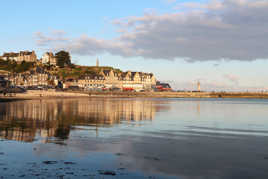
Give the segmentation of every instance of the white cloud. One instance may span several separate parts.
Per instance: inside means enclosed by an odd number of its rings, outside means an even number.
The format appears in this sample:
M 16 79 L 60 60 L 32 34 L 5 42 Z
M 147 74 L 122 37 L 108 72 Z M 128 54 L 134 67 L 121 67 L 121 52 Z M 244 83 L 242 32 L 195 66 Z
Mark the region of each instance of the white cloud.
M 166 0 L 164 1 L 170 4 L 174 3 L 178 0 Z
M 69 39 L 65 37 L 66 33 L 64 31 L 60 30 L 54 30 L 47 36 L 45 35 L 41 32 L 37 32 L 33 35 L 35 35 L 37 45 L 42 46 L 48 46 L 52 44 L 65 43 L 69 41 Z
M 113 22 L 118 28 L 119 36 L 110 40 L 98 39 L 84 35 L 77 38 L 67 39 L 64 33 L 45 35 L 40 32 L 36 34 L 37 44 L 55 49 L 63 48 L 80 55 L 96 55 L 102 53 L 108 53 L 125 57 L 135 57 L 139 56 L 152 59 L 162 59 L 171 60 L 184 58 L 186 60 L 192 62 L 196 61 L 219 60 L 236 60 L 247 61 L 268 58 L 268 51 L 266 47 L 268 43 L 268 0 L 213 0 L 206 3 L 183 3 L 179 5 L 187 9 L 174 13 L 163 14 L 147 13 L 140 17 L 135 16 L 118 19 Z
M 224 78 L 231 82 L 235 85 L 238 86 L 239 82 L 239 77 L 233 74 L 226 74 L 222 76 L 224 77 Z
M 177 9 L 180 9 L 184 7 L 184 8 L 195 9 L 205 9 L 214 10 L 223 9 L 224 7 L 224 5 L 222 1 L 216 0 L 212 0 L 207 3 L 193 2 L 187 2 L 181 3 L 177 5 Z

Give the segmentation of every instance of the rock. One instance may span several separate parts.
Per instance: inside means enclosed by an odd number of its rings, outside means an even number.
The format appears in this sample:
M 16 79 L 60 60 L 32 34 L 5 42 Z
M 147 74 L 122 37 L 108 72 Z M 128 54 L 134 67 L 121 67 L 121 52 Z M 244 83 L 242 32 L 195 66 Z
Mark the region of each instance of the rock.
M 123 156 L 125 154 L 121 153 L 116 153 L 115 155 L 119 156 Z
M 144 159 L 152 160 L 159 161 L 160 159 L 156 157 L 145 156 Z
M 66 172 L 66 174 L 70 175 L 74 175 L 74 173 L 72 172 Z
M 127 168 L 118 168 L 118 170 L 125 170 Z
M 102 175 L 108 175 L 115 176 L 116 174 L 116 172 L 107 170 L 99 170 L 99 174 Z
M 65 165 L 73 165 L 77 163 L 71 162 L 64 162 Z
M 55 161 L 43 161 L 43 164 L 57 164 L 59 162 Z
M 57 177 L 61 179 L 63 179 L 65 175 L 58 175 Z

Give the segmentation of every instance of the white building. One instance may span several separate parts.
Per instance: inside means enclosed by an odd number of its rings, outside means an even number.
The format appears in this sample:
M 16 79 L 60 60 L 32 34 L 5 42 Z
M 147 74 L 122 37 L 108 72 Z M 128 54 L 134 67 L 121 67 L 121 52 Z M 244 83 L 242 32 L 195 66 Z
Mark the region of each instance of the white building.
M 45 53 L 44 53 L 41 60 L 43 64 L 48 64 L 57 66 L 55 65 L 57 65 L 57 61 L 56 58 L 52 52 L 47 52 Z
M 11 52 L 9 53 L 4 53 L 2 57 L 1 58 L 1 59 L 6 60 L 12 60 L 20 63 L 21 62 L 23 61 L 28 62 L 35 62 L 37 61 L 37 57 L 35 53 L 35 51 L 21 51 L 18 53 Z

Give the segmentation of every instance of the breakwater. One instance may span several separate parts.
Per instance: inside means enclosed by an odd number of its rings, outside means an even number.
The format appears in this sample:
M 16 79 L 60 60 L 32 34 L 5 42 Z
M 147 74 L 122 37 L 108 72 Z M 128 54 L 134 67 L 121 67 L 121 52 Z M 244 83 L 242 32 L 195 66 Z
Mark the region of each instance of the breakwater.
M 90 96 L 99 97 L 108 97 L 106 96 L 113 97 L 141 97 L 162 98 L 255 98 L 259 99 L 263 98 L 268 99 L 268 92 L 259 93 L 257 92 L 92 92 L 88 93 L 88 92 L 86 93 Z

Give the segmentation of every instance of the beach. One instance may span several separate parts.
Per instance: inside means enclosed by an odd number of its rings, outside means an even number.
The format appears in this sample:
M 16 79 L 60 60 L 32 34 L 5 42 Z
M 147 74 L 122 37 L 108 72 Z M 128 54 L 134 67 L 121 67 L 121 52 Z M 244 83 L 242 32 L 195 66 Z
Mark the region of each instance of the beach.
M 64 91 L 46 90 L 48 91 L 42 90 L 29 90 L 25 93 L 15 93 L 3 95 L 3 93 L 0 97 L 0 101 L 18 100 L 25 99 L 36 99 L 59 98 L 70 98 L 93 97 L 100 97 L 133 98 L 230 98 L 253 99 L 268 99 L 268 92 L 211 92 L 99 92 L 77 91 Z

